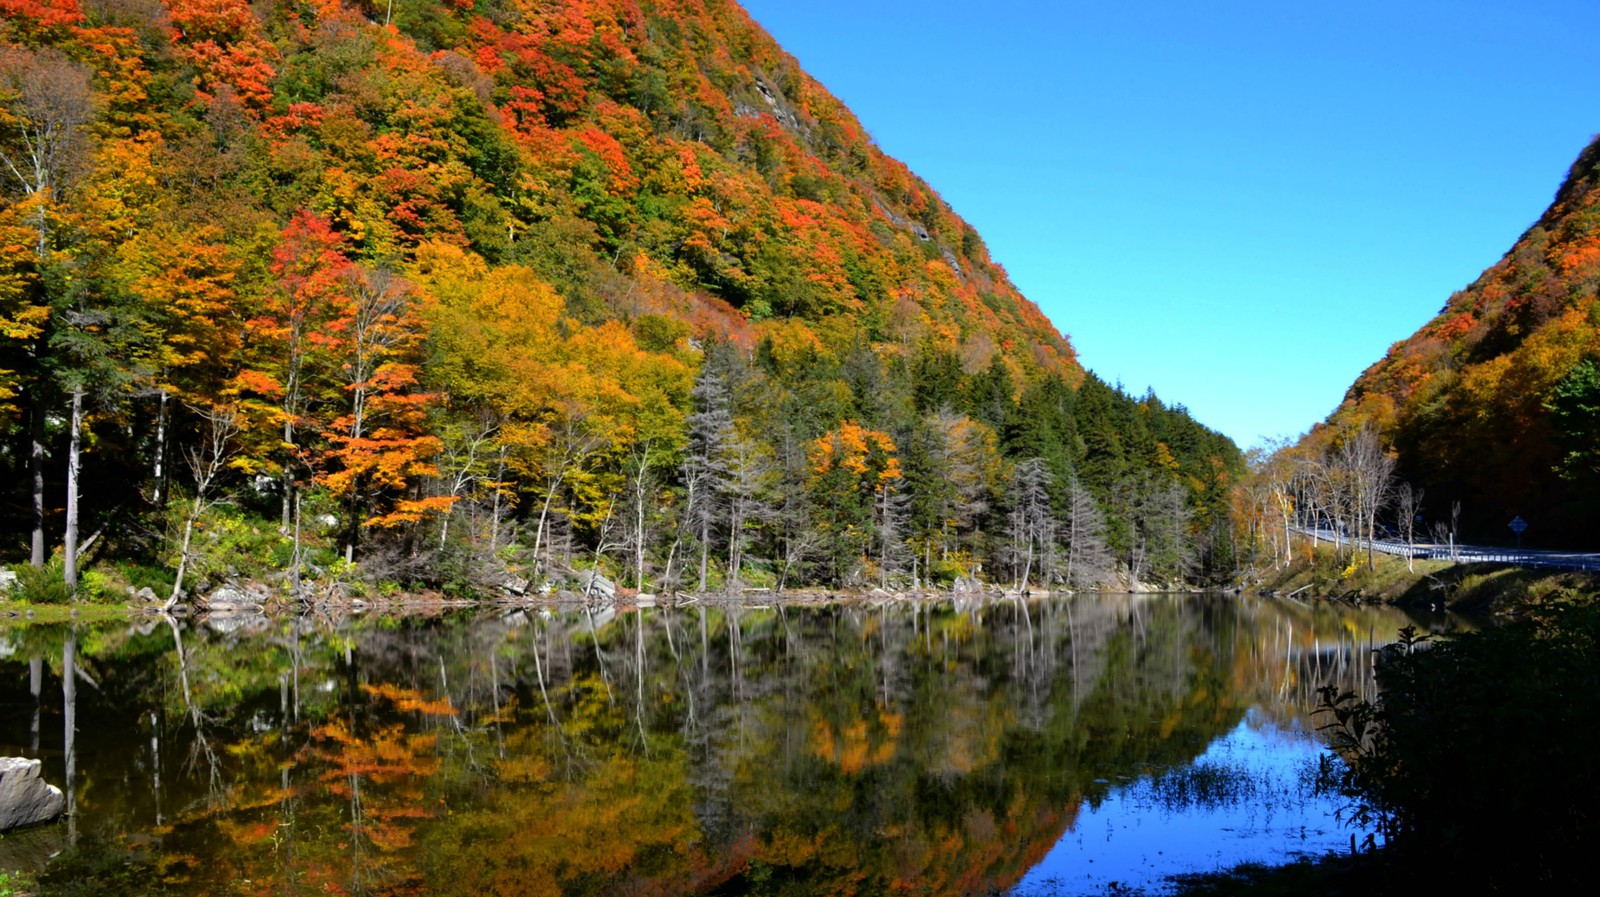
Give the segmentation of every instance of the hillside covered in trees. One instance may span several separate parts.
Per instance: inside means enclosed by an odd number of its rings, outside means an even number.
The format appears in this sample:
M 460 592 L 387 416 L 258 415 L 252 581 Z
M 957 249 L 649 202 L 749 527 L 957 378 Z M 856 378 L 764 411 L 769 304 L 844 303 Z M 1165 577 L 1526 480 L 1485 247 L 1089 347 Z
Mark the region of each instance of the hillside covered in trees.
M 1530 544 L 1591 547 L 1600 520 L 1600 256 L 1600 143 L 1597 139 L 1581 153 L 1548 209 L 1504 257 L 1469 286 L 1451 297 L 1438 316 L 1395 346 L 1355 382 L 1338 410 L 1302 446 L 1313 452 L 1324 451 L 1367 424 L 1397 453 L 1397 476 L 1423 491 L 1421 511 L 1434 520 L 1446 519 L 1459 502 L 1461 524 L 1469 535 L 1503 541 L 1512 538 L 1506 523 L 1519 514 L 1530 523 L 1526 538 Z
M 1066 339 L 1009 281 L 977 235 L 921 179 L 874 147 L 861 124 L 733 3 L 720 0 L 305 0 L 0 0 L 0 382 L 0 557 L 46 567 L 58 556 L 69 588 L 84 560 L 116 562 L 172 594 L 237 576 L 285 570 L 285 580 L 358 578 L 463 591 L 526 584 L 595 564 L 635 589 L 762 584 L 947 584 L 959 577 L 1095 585 L 1119 570 L 1146 581 L 1221 576 L 1233 569 L 1227 495 L 1242 463 L 1235 445 L 1154 396 L 1132 397 L 1084 372 Z

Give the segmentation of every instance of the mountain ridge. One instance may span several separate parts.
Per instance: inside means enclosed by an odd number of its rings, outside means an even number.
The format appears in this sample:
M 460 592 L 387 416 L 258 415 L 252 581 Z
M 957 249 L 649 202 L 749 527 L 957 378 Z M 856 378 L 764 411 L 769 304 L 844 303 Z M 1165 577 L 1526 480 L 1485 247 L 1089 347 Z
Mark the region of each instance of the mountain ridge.
M 1595 494 L 1593 475 L 1568 463 L 1582 456 L 1587 424 L 1560 409 L 1564 394 L 1580 404 L 1589 401 L 1576 382 L 1600 351 L 1600 142 L 1597 138 L 1580 152 L 1547 208 L 1502 257 L 1465 288 L 1453 294 L 1433 319 L 1393 346 L 1357 378 L 1336 411 L 1310 435 L 1314 444 L 1367 423 L 1377 427 L 1398 453 L 1401 476 L 1425 489 L 1434 501 L 1433 514 L 1459 499 L 1469 529 L 1502 537 L 1503 523 L 1522 513 L 1546 529 L 1536 540 L 1550 544 L 1576 538 L 1560 530 L 1591 525 L 1598 519 L 1586 508 Z
M 42 565 L 46 530 L 62 530 L 71 571 L 80 495 L 94 521 L 124 509 L 173 515 L 173 488 L 190 493 L 190 514 L 138 551 L 167 555 L 183 579 L 192 529 L 216 512 L 214 489 L 296 536 L 302 499 L 316 505 L 318 544 L 420 571 L 419 539 L 470 558 L 468 580 L 482 582 L 511 529 L 524 533 L 518 570 L 571 569 L 577 545 L 614 565 L 618 502 L 633 496 L 632 578 L 682 582 L 685 550 L 699 549 L 697 580 L 740 573 L 744 548 L 779 582 L 793 566 L 835 581 L 893 575 L 956 577 L 1010 551 L 1028 557 L 1063 540 L 1048 518 L 1093 501 L 1106 520 L 1079 535 L 1115 548 L 1133 573 L 1157 556 L 1160 577 L 1183 577 L 1191 536 L 1220 545 L 1223 483 L 1239 467 L 1237 448 L 1175 407 L 1105 386 L 1079 366 L 1070 341 L 1012 284 L 978 235 L 928 184 L 873 144 L 858 120 L 734 3 L 717 0 L 606 0 L 350 3 L 343 0 L 3 0 L 0 150 L 13 163 L 48 130 L 64 151 L 46 180 L 10 177 L 0 215 L 0 380 L 12 528 L 32 531 L 33 563 Z M 1049 460 L 1030 474 L 1052 503 L 1024 550 L 1005 543 L 1023 452 Z M 958 460 L 961 495 L 938 494 Z M 59 112 L 84 123 L 46 128 Z M 76 87 L 51 93 L 46 73 Z

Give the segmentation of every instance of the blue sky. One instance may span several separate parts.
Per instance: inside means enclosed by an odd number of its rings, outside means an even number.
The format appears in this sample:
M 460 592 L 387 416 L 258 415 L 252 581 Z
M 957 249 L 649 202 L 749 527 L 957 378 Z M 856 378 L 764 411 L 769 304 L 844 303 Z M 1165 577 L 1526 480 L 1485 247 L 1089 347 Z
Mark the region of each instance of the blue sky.
M 1071 337 L 1085 365 L 1137 394 L 1147 387 L 1248 447 L 1264 438 L 1296 435 L 1332 411 L 1354 378 L 1505 252 L 1547 206 L 1572 160 L 1600 128 L 1600 67 L 1594 63 L 1600 15 L 1598 0 L 1509 3 L 1348 0 L 1321 4 L 1219 0 L 1212 2 L 947 2 L 943 0 L 743 0 L 750 13 L 857 115 L 883 150 L 907 163 L 977 228 L 1016 284 Z

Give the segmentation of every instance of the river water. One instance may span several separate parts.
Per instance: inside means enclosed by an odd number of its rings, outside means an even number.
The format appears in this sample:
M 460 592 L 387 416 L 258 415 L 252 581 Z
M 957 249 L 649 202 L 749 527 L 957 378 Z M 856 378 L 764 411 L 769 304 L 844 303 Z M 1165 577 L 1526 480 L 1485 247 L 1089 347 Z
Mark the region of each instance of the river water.
M 70 792 L 70 819 L 0 838 L 0 867 L 31 871 L 46 894 L 992 894 L 1097 894 L 1115 885 L 1159 889 L 1168 875 L 1255 861 L 1275 862 L 1349 845 L 1336 805 L 1309 788 L 1320 749 L 1312 713 L 1319 684 L 1370 694 L 1372 653 L 1412 620 L 1397 612 L 1232 596 L 1101 595 L 1044 599 L 775 608 L 696 607 L 597 613 L 538 610 L 435 617 L 245 618 L 0 629 L 0 754 L 42 758 L 46 778 Z

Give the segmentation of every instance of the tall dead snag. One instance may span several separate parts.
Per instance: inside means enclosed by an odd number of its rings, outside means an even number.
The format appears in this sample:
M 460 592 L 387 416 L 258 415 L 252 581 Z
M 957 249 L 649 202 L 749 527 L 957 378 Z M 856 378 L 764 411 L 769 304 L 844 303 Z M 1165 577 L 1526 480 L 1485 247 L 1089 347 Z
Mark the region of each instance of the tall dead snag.
M 1017 465 L 1012 477 L 1010 523 L 1015 589 L 1026 594 L 1031 578 L 1036 571 L 1046 584 L 1055 576 L 1059 526 L 1053 512 L 1051 493 L 1054 486 L 1054 478 L 1043 458 L 1032 458 Z
M 0 333 L 25 345 L 22 354 L 32 369 L 23 374 L 30 420 L 30 469 L 33 519 L 30 560 L 34 567 L 42 567 L 45 559 L 44 439 L 49 393 L 46 373 L 41 365 L 47 353 L 53 305 L 61 298 L 49 294 L 47 271 L 51 263 L 52 229 L 68 187 L 81 175 L 86 164 L 88 140 L 84 129 L 94 116 L 89 71 L 56 50 L 0 47 L 0 181 L 11 195 L 19 197 L 17 211 L 33 233 L 33 270 L 19 296 L 0 296 Z M 11 372 L 0 372 L 0 389 Z

